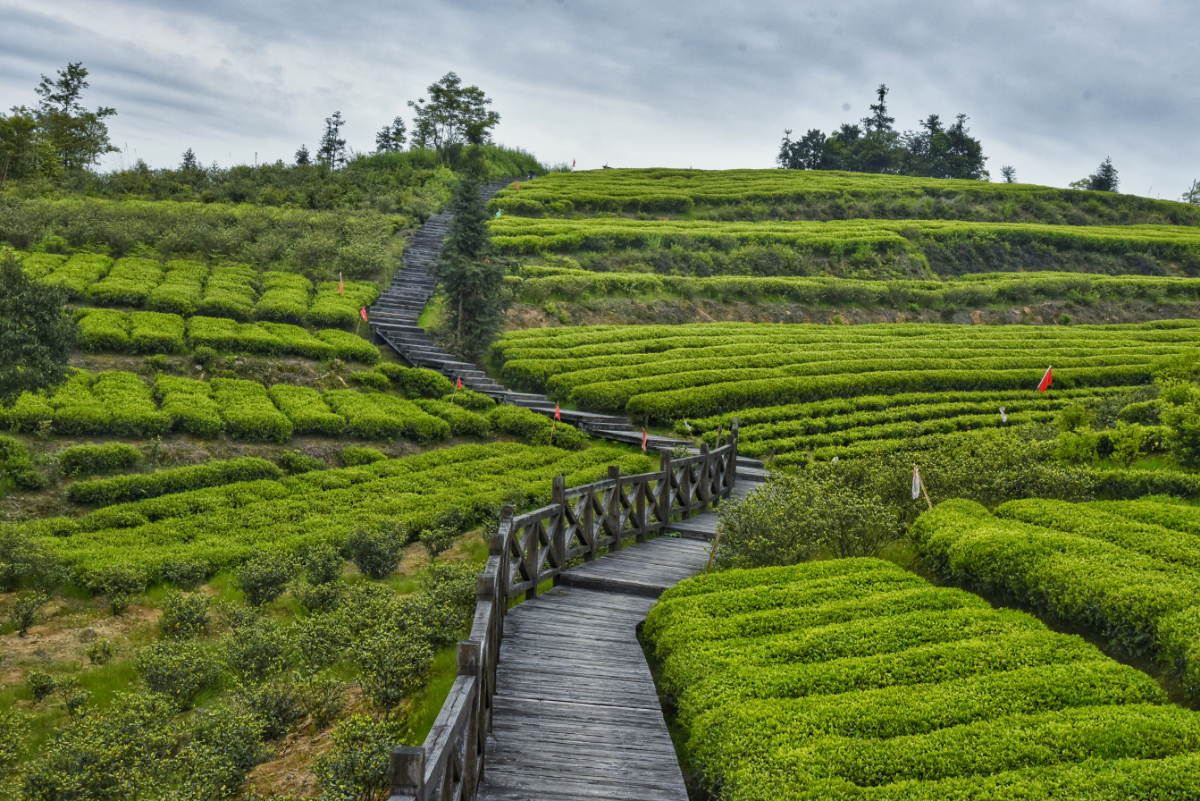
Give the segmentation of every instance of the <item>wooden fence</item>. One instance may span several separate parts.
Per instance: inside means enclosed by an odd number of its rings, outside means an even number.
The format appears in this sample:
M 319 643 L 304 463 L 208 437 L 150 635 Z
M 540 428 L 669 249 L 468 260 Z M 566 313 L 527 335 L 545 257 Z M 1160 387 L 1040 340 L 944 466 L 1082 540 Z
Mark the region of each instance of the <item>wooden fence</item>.
M 558 578 L 574 560 L 592 561 L 602 549 L 619 550 L 630 540 L 640 542 L 668 527 L 672 519 L 704 513 L 731 494 L 736 478 L 738 422 L 734 419 L 727 443 L 712 450 L 702 444 L 699 454 L 675 459 L 669 451 L 660 451 L 660 471 L 621 477 L 618 466 L 610 466 L 607 479 L 567 490 L 563 476 L 553 479 L 551 505 L 514 517 L 512 506 L 504 506 L 497 532 L 491 537 L 488 562 L 477 580 L 477 604 L 469 639 L 458 642 L 456 679 L 424 743 L 418 747 L 397 747 L 392 754 L 391 801 L 473 801 L 483 773 L 486 738 L 491 726 L 492 704 L 505 616 L 511 600 L 535 598 L 540 584 Z

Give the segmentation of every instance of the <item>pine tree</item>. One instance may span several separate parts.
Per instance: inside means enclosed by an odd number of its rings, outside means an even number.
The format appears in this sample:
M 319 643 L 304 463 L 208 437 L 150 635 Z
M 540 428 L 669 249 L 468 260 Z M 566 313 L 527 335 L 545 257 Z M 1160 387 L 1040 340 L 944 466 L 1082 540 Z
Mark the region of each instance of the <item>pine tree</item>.
M 180 167 L 182 171 L 196 171 L 200 169 L 198 160 L 192 148 L 188 148 L 183 155 Z
M 295 158 L 297 166 L 306 166 L 311 164 L 311 160 L 310 153 L 306 145 L 302 144 L 295 154 Z
M 403 148 L 403 144 L 407 141 L 405 121 L 397 115 L 390 125 L 385 125 L 376 136 L 376 153 L 393 152 L 400 152 Z
M 1088 188 L 1097 191 L 1103 191 L 1116 192 L 1119 185 L 1119 180 L 1116 168 L 1113 166 L 1111 157 L 1107 157 L 1099 166 L 1095 174 L 1091 175 L 1088 180 L 1089 184 Z
M 67 379 L 69 350 L 75 340 L 75 328 L 72 318 L 65 310 L 66 292 L 30 280 L 14 256 L 0 257 L 0 352 L 5 356 L 0 362 L 0 402 L 4 402 L 27 390 L 49 389 Z
M 346 141 L 340 137 L 340 128 L 346 123 L 339 111 L 335 111 L 333 115 L 325 120 L 326 127 L 317 152 L 318 161 L 327 165 L 332 169 L 339 169 L 346 161 Z
M 473 359 L 480 357 L 502 327 L 507 301 L 504 290 L 504 269 L 499 260 L 493 258 L 489 232 L 486 224 L 488 215 L 476 181 L 470 177 L 464 177 L 455 191 L 451 206 L 454 217 L 445 243 L 433 272 L 446 296 L 446 315 L 453 347 L 461 355 Z

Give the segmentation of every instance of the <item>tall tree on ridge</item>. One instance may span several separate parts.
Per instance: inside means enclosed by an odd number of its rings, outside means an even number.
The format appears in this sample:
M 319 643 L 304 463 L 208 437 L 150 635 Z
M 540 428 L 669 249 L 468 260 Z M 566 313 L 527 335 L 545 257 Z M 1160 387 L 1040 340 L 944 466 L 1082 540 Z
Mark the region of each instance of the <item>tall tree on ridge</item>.
M 400 152 L 403 148 L 403 144 L 407 141 L 405 121 L 397 115 L 390 125 L 385 125 L 376 136 L 376 153 L 393 152 Z
M 346 123 L 339 111 L 335 111 L 331 117 L 325 119 L 326 127 L 317 152 L 318 161 L 336 170 L 347 162 L 346 141 L 340 137 L 340 129 Z
M 452 160 L 464 144 L 483 144 L 491 141 L 491 131 L 500 121 L 499 113 L 485 108 L 492 102 L 478 86 L 462 86 L 462 80 L 453 72 L 449 72 L 439 81 L 428 87 L 429 100 L 424 98 L 407 103 L 414 111 L 412 142 L 414 146 L 438 150 L 445 160 Z
M 101 107 L 89 112 L 80 102 L 83 90 L 89 87 L 87 80 L 88 71 L 79 61 L 59 71 L 57 79 L 53 80 L 43 74 L 35 90 L 41 99 L 34 115 L 41 129 L 64 169 L 70 171 L 84 169 L 95 163 L 101 155 L 118 150 L 110 144 L 105 119 L 116 114 L 115 108 Z

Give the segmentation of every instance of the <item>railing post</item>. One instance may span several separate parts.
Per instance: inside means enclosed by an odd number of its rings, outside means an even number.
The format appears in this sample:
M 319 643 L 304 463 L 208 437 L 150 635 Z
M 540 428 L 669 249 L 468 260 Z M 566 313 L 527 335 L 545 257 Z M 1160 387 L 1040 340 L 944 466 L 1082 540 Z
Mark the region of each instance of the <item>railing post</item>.
M 497 610 L 500 616 L 506 615 L 509 596 L 509 584 L 511 576 L 511 550 L 509 541 L 512 535 L 512 522 L 515 509 L 512 504 L 506 504 L 501 507 L 501 517 L 497 532 L 491 539 L 489 550 L 490 555 L 496 555 L 500 557 L 496 591 L 496 598 Z
M 660 449 L 660 470 L 663 474 L 663 478 L 660 482 L 658 498 L 658 516 L 661 522 L 665 526 L 669 524 L 671 517 L 671 502 L 673 493 L 672 455 L 670 449 Z
M 692 502 L 692 493 L 693 489 L 692 480 L 692 466 L 689 464 L 681 470 L 679 486 L 679 493 L 682 500 L 682 518 L 687 519 L 691 518 Z
M 635 513 L 637 531 L 636 540 L 639 543 L 645 543 L 647 539 L 648 513 L 647 514 L 646 495 L 649 490 L 649 479 L 642 478 L 636 486 L 635 506 L 634 515 Z
M 728 496 L 732 493 L 736 480 L 738 452 L 739 423 L 739 419 L 735 417 L 731 422 L 731 427 L 729 441 L 731 448 L 727 466 L 728 474 L 726 493 Z
M 701 513 L 708 512 L 711 495 L 711 457 L 708 443 L 701 443 L 698 454 L 703 457 L 699 467 L 698 490 Z
M 613 537 L 613 542 L 609 550 L 618 550 L 622 548 L 621 533 L 621 492 L 619 484 L 620 474 L 620 468 L 616 465 L 609 465 L 608 470 L 608 480 L 614 484 L 607 498 L 606 521 L 606 528 Z
M 589 562 L 595 559 L 595 547 L 596 533 L 594 513 L 594 497 L 593 492 L 589 490 L 582 498 L 583 504 L 583 512 L 579 524 L 585 533 L 584 542 L 586 549 L 583 556 L 585 562 Z
M 391 796 L 412 797 L 416 801 L 426 801 L 424 784 L 425 764 L 425 750 L 423 746 L 399 746 L 393 749 L 391 756 Z
M 567 548 L 566 537 L 567 527 L 566 522 L 565 475 L 552 478 L 552 503 L 556 508 L 551 536 L 551 552 L 554 556 L 554 565 L 561 570 L 565 569 Z M 554 581 L 556 586 L 559 582 L 560 574 L 555 576 Z

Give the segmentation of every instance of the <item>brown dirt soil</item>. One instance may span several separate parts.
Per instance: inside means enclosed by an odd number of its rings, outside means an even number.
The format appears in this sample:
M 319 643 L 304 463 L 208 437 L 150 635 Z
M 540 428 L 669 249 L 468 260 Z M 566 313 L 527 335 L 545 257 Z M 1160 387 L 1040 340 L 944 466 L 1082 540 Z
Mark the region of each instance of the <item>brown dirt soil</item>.
M 898 322 L 947 323 L 986 325 L 1013 324 L 1058 324 L 1063 314 L 1070 316 L 1072 324 L 1102 324 L 1129 323 L 1168 319 L 1200 319 L 1200 303 L 1152 303 L 1145 301 L 1114 302 L 1104 301 L 1085 306 L 1066 301 L 1047 301 L 1022 307 L 965 309 L 949 312 L 922 310 L 918 312 L 881 309 L 812 307 L 788 303 L 725 303 L 709 300 L 664 299 L 649 301 L 607 298 L 574 303 L 560 302 L 541 307 L 517 303 L 509 309 L 506 330 L 547 327 L 594 325 L 650 325 L 725 322 L 851 324 Z

